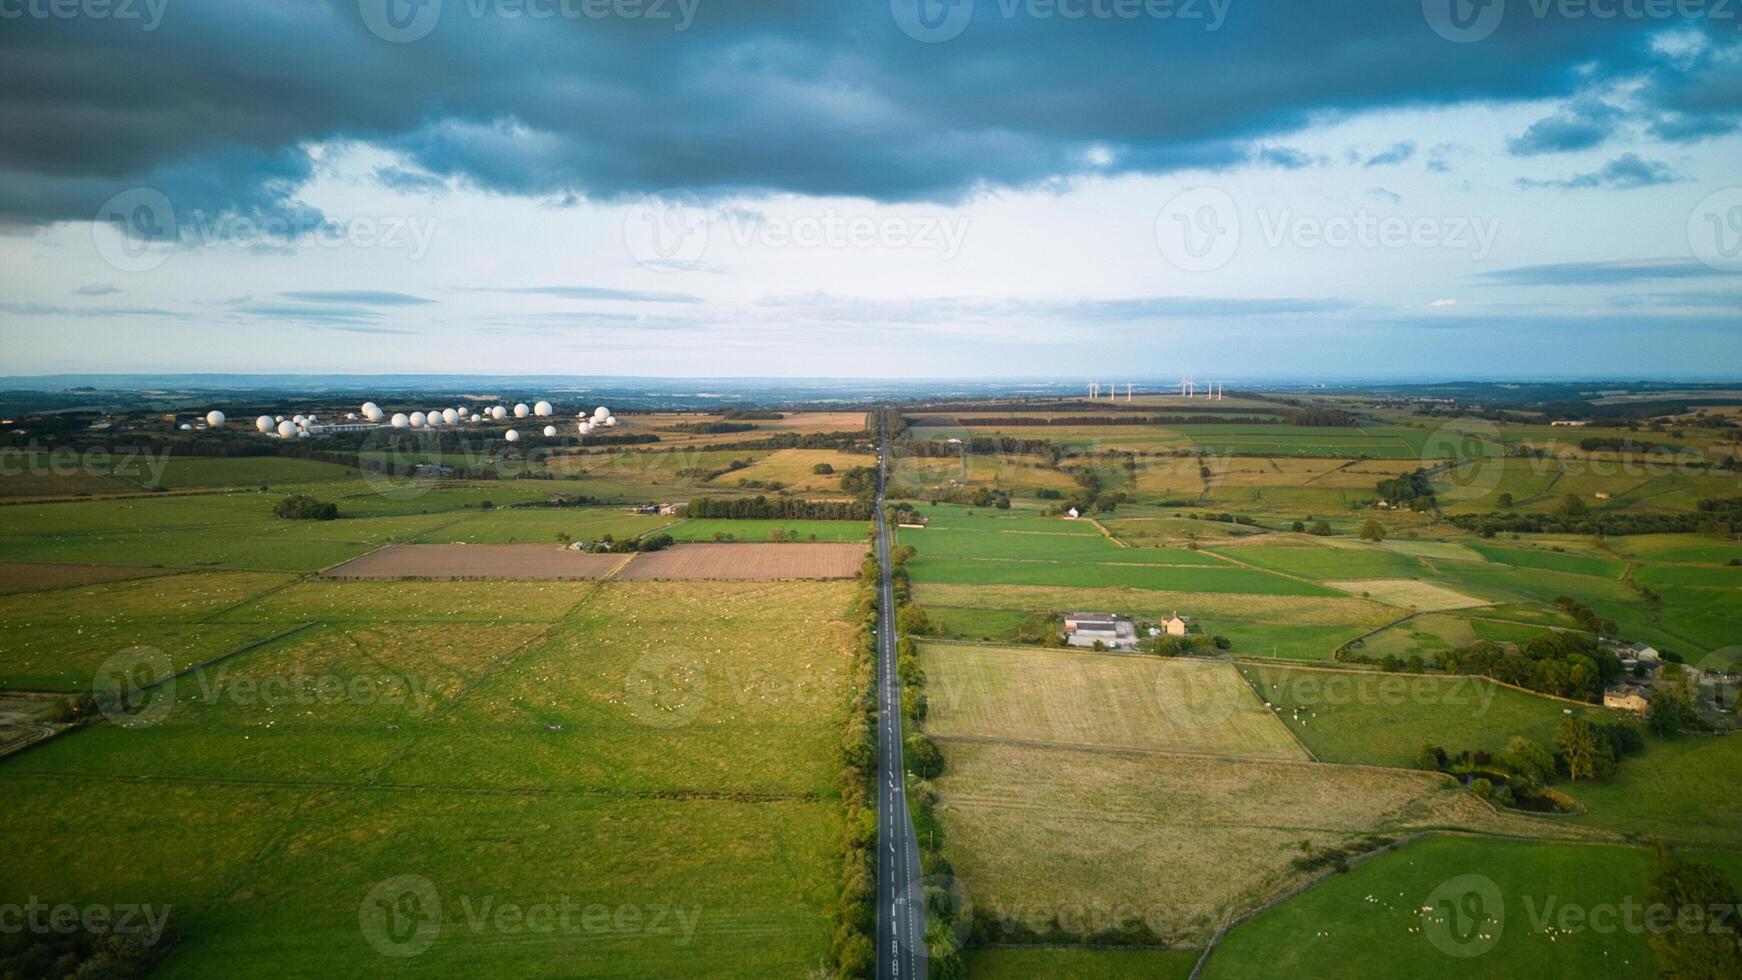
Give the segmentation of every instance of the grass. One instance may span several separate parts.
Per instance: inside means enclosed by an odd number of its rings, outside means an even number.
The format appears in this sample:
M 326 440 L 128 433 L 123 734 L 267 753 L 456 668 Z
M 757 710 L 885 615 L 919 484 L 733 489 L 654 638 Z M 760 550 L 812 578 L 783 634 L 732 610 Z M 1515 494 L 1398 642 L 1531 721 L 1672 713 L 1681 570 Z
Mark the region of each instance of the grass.
M 130 617 L 161 610 L 164 627 L 218 634 L 312 621 L 310 628 L 177 681 L 167 715 L 148 728 L 90 727 L 0 762 L 0 794 L 20 808 L 0 849 L 0 900 L 170 902 L 182 940 L 160 970 L 171 978 L 268 973 L 360 975 L 392 968 L 359 931 L 359 914 L 373 884 L 407 874 L 427 878 L 441 896 L 440 935 L 414 966 L 436 972 L 515 977 L 544 970 L 558 956 L 571 975 L 800 976 L 826 961 L 832 932 L 825 910 L 836 900 L 840 812 L 835 790 L 851 625 L 845 620 L 852 583 L 522 585 L 302 582 L 273 590 L 283 577 L 207 572 L 0 598 L 0 621 L 29 628 L 75 612 Z M 571 904 L 575 930 L 537 933 L 476 912 L 481 904 Z M 672 929 L 672 908 L 693 916 L 688 933 Z
M 869 538 L 870 523 L 858 521 L 804 521 L 707 519 L 684 520 L 665 529 L 675 540 L 683 542 L 706 542 L 716 540 L 716 535 L 729 535 L 736 541 L 759 542 L 771 541 L 775 529 L 797 533 L 801 539 L 829 542 L 863 542 Z
M 1187 980 L 1200 955 L 1198 950 L 1052 948 L 1033 947 L 1029 948 L 983 948 L 970 950 L 965 956 L 968 980 L 1073 980 L 1084 977 L 1095 977 L 1107 980 Z
M 855 467 L 876 466 L 876 458 L 872 455 L 857 455 L 828 450 L 785 449 L 776 451 L 747 467 L 716 477 L 711 483 L 733 487 L 740 481 L 777 482 L 792 490 L 839 490 L 842 474 Z M 816 474 L 812 470 L 821 463 L 832 467 L 832 474 Z
M 1273 705 L 1275 713 L 1320 761 L 1413 768 L 1422 745 L 1438 745 L 1452 752 L 1470 749 L 1503 750 L 1512 736 L 1525 736 L 1549 748 L 1566 704 L 1511 689 L 1480 678 L 1297 669 L 1270 665 L 1242 664 L 1240 669 L 1262 699 Z
M 1733 734 L 1720 737 L 1687 735 L 1670 741 L 1651 739 L 1644 754 L 1624 761 L 1613 779 L 1599 783 L 1583 782 L 1560 787 L 1586 805 L 1588 811 L 1573 820 L 1639 837 L 1660 836 L 1682 842 L 1722 843 L 1731 847 L 1742 847 L 1742 735 Z
M 1255 976 L 1396 976 L 1462 978 L 1473 977 L 1576 976 L 1650 979 L 1655 975 L 1654 958 L 1643 932 L 1587 928 L 1573 932 L 1555 927 L 1554 910 L 1545 923 L 1534 920 L 1550 902 L 1587 909 L 1600 905 L 1645 901 L 1656 859 L 1645 849 L 1440 837 L 1424 840 L 1333 877 L 1230 931 L 1208 960 L 1206 978 L 1241 978 Z M 1500 901 L 1479 906 L 1486 917 L 1468 945 L 1459 942 L 1460 930 L 1472 930 L 1479 922 L 1472 916 L 1453 922 L 1439 902 L 1443 898 L 1474 911 L 1465 882 L 1483 883 L 1484 878 Z
M 963 737 L 1021 740 L 1053 744 L 1265 758 L 1297 759 L 1305 756 L 1286 730 L 1263 710 L 1231 665 L 1193 660 L 1174 660 L 1142 656 L 1115 656 L 1077 651 L 926 644 L 920 649 L 927 678 L 927 731 L 940 738 Z
M 909 564 L 915 583 L 1066 586 L 1081 588 L 1128 588 L 1186 593 L 1244 593 L 1258 595 L 1319 596 L 1336 594 L 1322 587 L 1255 569 L 1213 566 L 1193 567 L 1024 561 L 934 560 L 919 557 Z
M 1415 558 L 1372 546 L 1331 547 L 1304 544 L 1295 546 L 1246 545 L 1219 549 L 1217 553 L 1243 563 L 1291 575 L 1317 580 L 1343 580 L 1417 577 L 1428 574 L 1427 568 Z
M 1470 608 L 1483 605 L 1482 601 L 1441 586 L 1432 582 L 1413 579 L 1398 580 L 1363 580 L 1327 582 L 1327 584 L 1347 592 L 1397 607 L 1417 611 L 1434 611 Z
M 1472 796 L 1429 774 L 1328 766 L 951 741 L 940 743 L 947 768 L 935 784 L 946 857 L 984 915 L 1018 921 L 1121 913 L 1140 918 L 1171 944 L 1203 943 L 1217 925 L 1298 883 L 1304 874 L 1290 864 L 1306 843 L 1316 850 L 1343 845 L 1370 833 L 1400 833 L 1424 824 L 1480 829 L 1523 826 L 1523 818 L 1496 815 Z

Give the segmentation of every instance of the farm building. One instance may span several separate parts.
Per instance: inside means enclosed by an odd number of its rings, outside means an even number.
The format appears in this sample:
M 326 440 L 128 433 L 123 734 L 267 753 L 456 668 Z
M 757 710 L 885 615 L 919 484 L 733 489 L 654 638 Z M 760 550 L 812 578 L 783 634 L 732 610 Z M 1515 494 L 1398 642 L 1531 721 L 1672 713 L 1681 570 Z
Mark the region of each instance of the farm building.
M 1079 510 L 1074 507 L 1070 507 L 1065 513 L 1066 519 L 1075 520 L 1081 516 Z
M 1162 632 L 1169 636 L 1185 636 L 1187 632 L 1187 622 L 1175 613 L 1160 621 L 1158 626 Z
M 1064 616 L 1064 636 L 1068 645 L 1079 647 L 1092 647 L 1099 642 L 1109 649 L 1124 650 L 1135 649 L 1137 639 L 1135 626 L 1129 618 L 1108 613 L 1075 613 Z
M 1646 688 L 1634 685 L 1626 685 L 1608 689 L 1604 693 L 1603 705 L 1607 708 L 1627 710 L 1642 714 L 1646 713 L 1649 707 L 1648 692 Z
M 1551 427 L 1557 427 L 1580 428 L 1586 427 L 1589 423 L 1581 420 L 1555 420 L 1551 422 Z

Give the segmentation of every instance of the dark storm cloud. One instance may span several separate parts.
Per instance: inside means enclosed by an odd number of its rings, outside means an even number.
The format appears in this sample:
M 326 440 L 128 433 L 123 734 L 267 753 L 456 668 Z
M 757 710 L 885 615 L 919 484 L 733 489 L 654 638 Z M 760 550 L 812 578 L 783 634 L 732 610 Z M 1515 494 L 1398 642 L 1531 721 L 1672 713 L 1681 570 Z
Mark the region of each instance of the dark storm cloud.
M 1036 185 L 1090 169 L 1114 173 L 1251 163 L 1251 143 L 1369 108 L 1570 97 L 1594 79 L 1650 73 L 1649 93 L 1667 131 L 1694 135 L 1725 124 L 1740 110 L 1733 68 L 1716 56 L 1668 62 L 1647 45 L 1654 22 L 1513 18 L 1480 44 L 1454 44 L 1436 34 L 1415 2 L 1353 0 L 1333 6 L 1280 0 L 1233 3 L 1217 30 L 1187 19 L 1048 20 L 982 0 L 957 38 L 924 44 L 902 32 L 887 4 L 820 0 L 700 5 L 692 25 L 640 18 L 508 19 L 496 3 L 448 0 L 428 37 L 395 45 L 366 29 L 358 0 L 179 0 L 155 28 L 97 18 L 7 20 L 0 42 L 0 221 L 88 220 L 113 193 L 142 184 L 167 193 L 179 216 L 197 211 L 273 216 L 299 212 L 295 193 L 314 170 L 307 146 L 335 138 L 370 142 L 403 152 L 406 166 L 376 174 L 388 186 L 427 192 L 451 181 L 511 194 L 611 198 L 664 188 L 858 195 L 881 200 L 953 200 L 987 187 Z M 1090 165 L 1097 147 L 1109 151 L 1111 165 Z

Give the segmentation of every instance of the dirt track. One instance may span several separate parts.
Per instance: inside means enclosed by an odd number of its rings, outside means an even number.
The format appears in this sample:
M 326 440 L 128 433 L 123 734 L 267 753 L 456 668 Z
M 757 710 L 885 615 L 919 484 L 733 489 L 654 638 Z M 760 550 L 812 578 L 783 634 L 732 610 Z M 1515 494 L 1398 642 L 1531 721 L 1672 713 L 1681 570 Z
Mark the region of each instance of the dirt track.
M 679 544 L 662 551 L 638 556 L 615 578 L 628 581 L 665 580 L 774 581 L 784 580 L 850 578 L 856 574 L 867 549 L 864 545 L 847 543 L 724 543 L 720 544 Z
M 580 580 L 604 578 L 627 557 L 607 554 L 596 555 L 569 551 L 553 545 L 531 544 L 432 544 L 391 546 L 338 565 L 322 574 L 330 578 L 365 579 L 465 579 Z

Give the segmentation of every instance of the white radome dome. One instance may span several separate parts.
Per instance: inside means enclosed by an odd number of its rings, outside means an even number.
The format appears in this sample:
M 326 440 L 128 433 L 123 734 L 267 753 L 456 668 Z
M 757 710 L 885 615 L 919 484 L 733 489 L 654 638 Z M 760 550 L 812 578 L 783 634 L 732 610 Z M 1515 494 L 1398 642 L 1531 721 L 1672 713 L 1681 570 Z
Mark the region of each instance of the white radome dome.
M 222 411 L 212 410 L 206 416 L 206 422 L 209 428 L 218 428 L 223 426 L 226 421 L 226 416 Z
M 530 411 L 529 407 L 524 403 L 517 403 L 512 410 L 516 418 L 524 418 L 528 416 Z
M 499 405 L 494 407 L 490 411 L 490 417 L 495 420 L 503 420 L 507 415 L 507 411 L 505 407 Z
M 604 420 L 604 424 L 608 427 L 616 427 L 619 421 L 613 416 L 609 416 Z
M 481 417 L 478 414 L 474 413 L 469 416 L 470 423 L 476 424 L 481 421 Z
M 310 438 L 312 434 L 308 430 L 304 429 L 298 431 L 297 436 L 299 438 Z
M 554 414 L 554 407 L 550 401 L 541 400 L 535 404 L 533 410 L 536 415 L 542 417 L 548 417 Z
M 367 419 L 371 421 L 380 421 L 384 414 L 378 405 L 372 401 L 364 403 L 360 408 L 361 414 Z
M 295 436 L 298 430 L 297 425 L 292 421 L 286 420 L 278 423 L 276 430 L 279 436 L 285 438 L 291 438 Z
M 306 422 L 306 417 L 300 414 L 297 414 L 292 417 L 292 420 L 295 424 L 300 426 Z
M 193 428 L 192 424 L 188 423 L 182 423 L 179 428 L 184 431 L 191 431 Z
M 515 430 L 510 429 L 505 433 L 504 437 L 507 442 L 514 443 L 520 441 L 520 434 Z
M 603 421 L 611 415 L 610 410 L 604 406 L 600 406 L 594 411 L 593 416 L 597 421 Z
M 391 419 L 391 425 L 395 428 L 408 428 L 410 425 L 410 418 L 404 413 L 395 413 Z
M 262 433 L 271 433 L 275 427 L 275 421 L 271 416 L 261 415 L 255 421 L 255 426 L 258 431 Z
M 578 428 L 580 434 L 585 435 L 589 434 L 594 430 L 594 425 L 589 421 L 586 421 L 579 423 Z
M 452 425 L 456 424 L 461 420 L 458 411 L 452 408 L 443 410 L 442 415 L 444 424 Z
M 555 426 L 546 426 L 543 430 L 543 435 L 548 438 L 555 437 L 558 431 Z
M 427 417 L 425 413 L 420 411 L 415 411 L 409 416 L 409 421 L 412 428 L 421 428 L 426 426 L 427 422 Z

